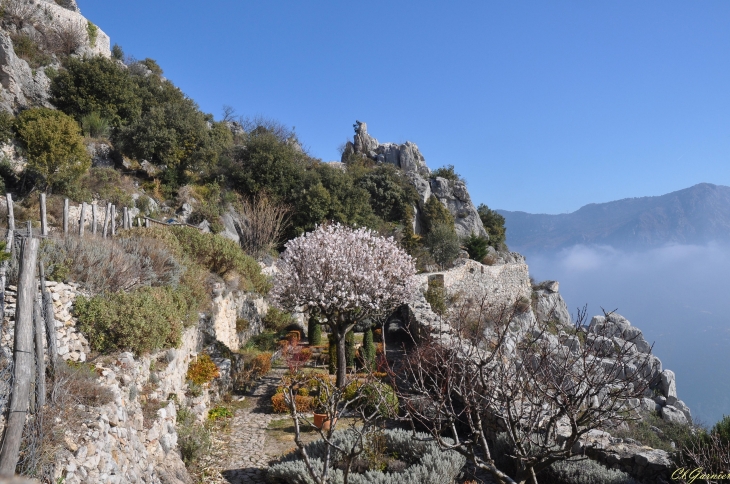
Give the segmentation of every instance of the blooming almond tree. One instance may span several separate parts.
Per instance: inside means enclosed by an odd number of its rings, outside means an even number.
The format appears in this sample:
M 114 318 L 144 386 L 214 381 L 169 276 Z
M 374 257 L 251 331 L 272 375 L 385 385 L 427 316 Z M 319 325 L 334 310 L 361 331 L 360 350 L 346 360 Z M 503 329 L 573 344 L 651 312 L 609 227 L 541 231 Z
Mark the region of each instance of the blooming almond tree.
M 393 238 L 385 238 L 366 228 L 353 229 L 339 224 L 321 225 L 313 231 L 287 242 L 281 265 L 271 294 L 273 301 L 281 307 L 291 310 L 304 308 L 323 319 L 331 330 L 337 345 L 337 372 L 336 383 L 339 388 L 345 383 L 346 373 L 345 336 L 357 323 L 367 318 L 377 318 L 410 299 L 416 287 L 415 266 L 411 257 L 397 245 Z

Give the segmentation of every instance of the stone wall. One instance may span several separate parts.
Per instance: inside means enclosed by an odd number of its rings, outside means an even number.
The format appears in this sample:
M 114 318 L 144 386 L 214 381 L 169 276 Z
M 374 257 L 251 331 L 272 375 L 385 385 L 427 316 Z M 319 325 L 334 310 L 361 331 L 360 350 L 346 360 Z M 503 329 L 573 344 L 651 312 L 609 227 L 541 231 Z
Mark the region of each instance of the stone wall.
M 209 316 L 204 319 L 201 325 L 205 333 L 234 351 L 239 349 L 253 336 L 263 332 L 263 317 L 268 310 L 269 305 L 261 296 L 240 291 L 236 291 L 225 293 L 222 288 L 217 288 L 214 292 L 213 308 Z
M 488 266 L 470 259 L 458 259 L 455 267 L 446 271 L 434 273 L 418 274 L 422 292 L 426 291 L 429 280 L 435 278 L 443 280 L 444 287 L 449 295 L 459 294 L 462 298 L 472 298 L 480 300 L 485 294 L 491 307 L 499 307 L 513 304 L 520 298 L 530 299 L 532 291 L 530 282 L 528 266 L 520 262 Z

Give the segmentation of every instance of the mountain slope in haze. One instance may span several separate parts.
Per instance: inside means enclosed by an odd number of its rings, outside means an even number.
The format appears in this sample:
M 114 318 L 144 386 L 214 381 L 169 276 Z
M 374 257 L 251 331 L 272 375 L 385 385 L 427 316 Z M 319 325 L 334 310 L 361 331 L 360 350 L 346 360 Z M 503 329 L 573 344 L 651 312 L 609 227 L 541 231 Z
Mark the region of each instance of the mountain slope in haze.
M 629 198 L 606 203 L 585 205 L 574 213 L 554 215 L 496 210 L 506 219 L 507 243 L 512 249 L 520 251 L 545 251 L 558 249 L 578 244 L 603 244 L 626 249 L 637 249 L 655 247 L 670 243 L 691 244 L 701 244 L 713 241 L 730 241 L 730 187 L 702 183 L 689 188 L 654 197 Z

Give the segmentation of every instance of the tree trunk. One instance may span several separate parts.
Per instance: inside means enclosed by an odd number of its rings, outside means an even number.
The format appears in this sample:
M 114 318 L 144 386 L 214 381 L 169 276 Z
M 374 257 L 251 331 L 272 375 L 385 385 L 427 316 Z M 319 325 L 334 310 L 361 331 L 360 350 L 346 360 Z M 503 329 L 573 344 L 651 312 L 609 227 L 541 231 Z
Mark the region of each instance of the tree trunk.
M 33 320 L 32 316 L 36 289 L 35 271 L 39 243 L 38 239 L 25 238 L 22 242 L 21 247 L 14 347 L 14 367 L 13 384 L 8 418 L 0 450 L 0 476 L 13 476 L 17 464 L 22 435 L 29 404 L 29 395 L 31 380 L 31 370 L 34 358 L 33 347 Z

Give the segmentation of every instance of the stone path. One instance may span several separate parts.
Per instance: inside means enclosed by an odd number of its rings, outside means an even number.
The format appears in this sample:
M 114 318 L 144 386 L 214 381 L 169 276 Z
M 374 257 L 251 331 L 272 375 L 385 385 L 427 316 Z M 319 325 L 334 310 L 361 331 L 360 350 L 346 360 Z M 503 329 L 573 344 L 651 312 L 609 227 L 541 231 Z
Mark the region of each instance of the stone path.
M 266 376 L 259 383 L 250 396 L 246 397 L 249 403 L 245 409 L 238 410 L 234 416 L 230 429 L 230 435 L 227 443 L 230 454 L 230 459 L 221 475 L 231 484 L 242 484 L 246 483 L 261 484 L 266 483 L 266 471 L 269 461 L 276 456 L 267 454 L 265 446 L 266 442 L 266 430 L 276 415 L 271 412 L 270 399 L 279 383 L 284 372 L 284 369 L 274 369 Z

